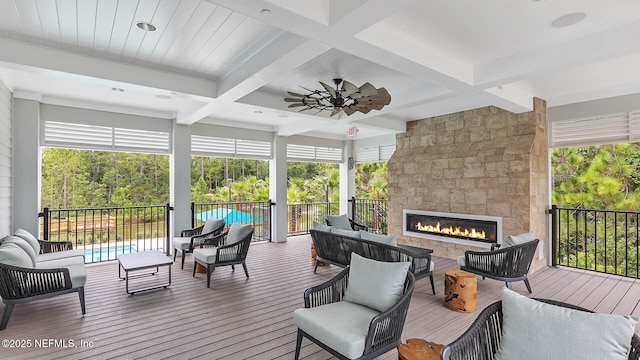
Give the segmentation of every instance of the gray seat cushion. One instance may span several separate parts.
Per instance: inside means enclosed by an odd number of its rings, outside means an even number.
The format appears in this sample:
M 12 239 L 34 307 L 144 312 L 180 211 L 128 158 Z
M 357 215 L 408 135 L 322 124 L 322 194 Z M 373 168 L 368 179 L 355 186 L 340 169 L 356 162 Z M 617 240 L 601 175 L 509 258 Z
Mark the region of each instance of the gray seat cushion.
M 79 257 L 83 263 L 85 256 L 85 251 L 81 249 L 72 249 L 74 250 L 69 250 L 40 254 L 37 258 L 37 263 L 55 260 L 67 258 Z
M 375 234 L 365 231 L 361 230 L 360 232 L 360 236 L 359 237 L 364 240 L 372 241 L 392 246 L 397 246 L 397 243 L 395 235 L 389 235 Z
M 182 251 L 187 250 L 189 249 L 191 241 L 191 237 L 174 237 L 172 242 L 174 248 Z M 199 245 L 199 241 L 195 241 L 193 246 L 195 246 Z
M 76 263 L 65 265 L 61 263 L 56 263 L 65 260 L 70 261 L 68 260 L 76 259 L 77 262 L 78 257 L 73 258 L 61 259 L 46 262 L 42 263 L 38 263 L 37 268 L 40 269 L 47 269 L 68 268 L 70 275 L 72 288 L 76 288 L 84 286 L 86 283 L 87 276 L 86 275 L 86 269 L 84 263 Z
M 379 314 L 376 310 L 346 301 L 342 301 L 312 308 L 299 308 L 294 311 L 294 321 L 298 328 L 350 359 L 355 359 L 363 355 L 364 349 L 364 344 L 369 325 L 373 317 Z
M 215 247 L 208 247 L 206 248 L 199 249 L 194 249 L 193 255 L 195 259 L 199 261 L 204 263 L 211 264 L 215 263 L 216 257 L 216 252 L 217 248 Z
M 38 261 L 35 268 L 39 269 L 43 269 L 60 268 L 69 266 L 74 265 L 85 265 L 84 257 L 78 256 L 73 257 L 67 257 L 55 259 L 50 259 L 46 261 Z
M 521 234 L 517 235 L 510 235 L 506 237 L 505 238 L 501 245 L 501 248 L 511 247 L 512 246 L 519 245 L 532 241 L 536 239 L 534 234 L 531 232 Z

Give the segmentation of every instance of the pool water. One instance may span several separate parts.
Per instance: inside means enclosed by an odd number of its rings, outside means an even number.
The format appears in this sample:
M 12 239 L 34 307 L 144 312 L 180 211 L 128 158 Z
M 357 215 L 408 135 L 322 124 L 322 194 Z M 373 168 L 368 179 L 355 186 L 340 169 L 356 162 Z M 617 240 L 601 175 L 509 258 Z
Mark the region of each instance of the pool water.
M 117 247 L 112 247 L 96 248 L 85 251 L 85 263 L 100 262 L 100 261 L 115 260 L 117 259 L 117 254 L 129 253 L 133 252 L 137 252 L 136 248 L 131 246 L 119 246 Z

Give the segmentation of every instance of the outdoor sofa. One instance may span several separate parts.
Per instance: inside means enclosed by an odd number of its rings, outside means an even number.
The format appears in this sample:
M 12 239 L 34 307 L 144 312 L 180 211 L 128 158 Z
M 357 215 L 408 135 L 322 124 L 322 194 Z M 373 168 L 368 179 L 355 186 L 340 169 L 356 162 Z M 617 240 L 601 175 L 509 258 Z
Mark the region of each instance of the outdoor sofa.
M 434 264 L 431 258 L 432 250 L 404 245 L 397 245 L 393 236 L 372 234 L 365 231 L 357 231 L 340 229 L 320 224 L 315 224 L 315 228 L 310 230 L 316 253 L 317 259 L 314 271 L 317 272 L 318 261 L 329 263 L 341 267 L 347 267 L 351 261 L 351 254 L 355 253 L 363 257 L 379 261 L 392 262 L 402 262 L 407 261 L 411 263 L 409 270 L 414 276 L 416 280 L 429 276 L 433 293 L 435 296 L 435 289 L 433 277 Z
M 3 315 L 0 325 L 0 330 L 5 330 L 15 304 L 23 303 L 74 292 L 78 292 L 82 313 L 85 314 L 84 286 L 86 282 L 86 274 L 84 254 L 83 250 L 73 249 L 70 241 L 53 242 L 36 239 L 33 235 L 22 229 L 18 229 L 14 235 L 5 237 L 0 244 L 0 295 L 5 306 Z

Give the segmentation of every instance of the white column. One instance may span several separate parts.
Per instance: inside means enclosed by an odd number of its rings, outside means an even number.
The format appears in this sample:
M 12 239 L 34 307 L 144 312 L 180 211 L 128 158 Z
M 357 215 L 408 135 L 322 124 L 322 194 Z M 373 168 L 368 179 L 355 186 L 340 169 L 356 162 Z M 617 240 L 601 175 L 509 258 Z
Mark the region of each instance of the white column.
M 355 196 L 355 165 L 350 170 L 349 165 L 349 159 L 352 158 L 353 140 L 349 140 L 344 142 L 343 150 L 344 160 L 340 165 L 339 170 L 340 168 L 340 214 L 347 214 L 353 218 L 353 214 L 349 213 L 351 207 L 348 200 Z
M 190 207 L 191 201 L 190 197 L 191 165 L 191 128 L 187 125 L 179 125 L 174 122 L 173 137 L 173 150 L 170 159 L 170 202 L 174 208 L 173 214 L 172 233 L 174 236 L 178 236 L 182 230 L 191 228 L 191 211 Z
M 274 242 L 286 242 L 287 238 L 288 215 L 287 210 L 287 144 L 286 137 L 278 136 L 275 132 L 272 143 L 273 149 L 273 157 L 270 161 L 269 177 L 270 191 L 270 198 L 277 204 L 272 210 L 272 223 L 271 240 Z
M 39 237 L 39 223 L 38 214 L 40 210 L 39 196 L 40 192 L 40 174 L 41 162 L 39 142 L 40 106 L 39 101 L 14 98 L 13 147 L 12 205 L 13 209 L 12 220 L 13 231 L 21 228 Z

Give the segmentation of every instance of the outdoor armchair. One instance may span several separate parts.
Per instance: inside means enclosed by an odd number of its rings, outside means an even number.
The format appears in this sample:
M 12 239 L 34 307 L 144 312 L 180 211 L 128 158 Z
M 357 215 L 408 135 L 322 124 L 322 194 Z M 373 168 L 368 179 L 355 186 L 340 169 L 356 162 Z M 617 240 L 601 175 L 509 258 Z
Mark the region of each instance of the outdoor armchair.
M 249 276 L 246 264 L 246 259 L 254 230 L 252 225 L 242 225 L 238 223 L 234 223 L 228 231 L 216 236 L 205 239 L 200 245 L 200 247 L 193 250 L 194 261 L 193 276 L 195 276 L 198 263 L 206 267 L 207 281 L 207 287 L 210 287 L 211 275 L 212 268 L 223 266 L 231 266 L 235 271 L 235 264 L 242 264 L 247 279 Z
M 84 263 L 84 258 L 82 251 L 71 250 L 48 252 L 48 248 L 40 248 L 38 240 L 23 230 L 18 230 L 15 236 L 6 237 L 0 245 L 0 296 L 5 306 L 0 326 L 0 330 L 4 330 L 8 324 L 14 305 L 74 292 L 78 293 L 83 316 L 85 312 L 84 286 L 86 282 L 86 271 Z
M 299 358 L 303 338 L 307 338 L 340 359 L 373 359 L 397 347 L 401 342 L 401 337 L 415 281 L 413 276 L 408 270 L 409 262 L 395 263 L 381 262 L 364 258 L 354 253 L 351 265 L 327 282 L 307 289 L 304 294 L 304 307 L 294 311 L 294 321 L 298 328 L 295 355 L 295 360 Z
M 498 243 L 492 247 L 492 251 L 465 251 L 465 254 L 458 259 L 460 269 L 472 273 L 485 277 L 505 282 L 507 287 L 511 289 L 513 281 L 524 281 L 529 293 L 533 292 L 527 277 L 539 240 L 534 238 L 533 234 L 528 233 L 517 236 L 513 236 L 507 237 L 501 247 Z
M 206 240 L 214 237 L 222 233 L 226 221 L 210 217 L 204 225 L 191 229 L 183 230 L 180 237 L 174 237 L 173 241 L 174 253 L 174 258 L 173 260 L 175 263 L 177 252 L 181 252 L 181 269 L 184 269 L 185 257 L 187 253 L 192 253 L 194 249 Z
M 468 329 L 457 339 L 443 348 L 440 357 L 441 360 L 491 360 L 496 359 L 496 353 L 505 336 L 505 331 L 503 311 L 503 301 L 498 301 L 486 307 Z M 628 360 L 636 360 L 640 359 L 640 339 L 635 333 L 630 338 L 631 346 L 628 356 Z M 557 306 L 564 308 L 593 313 L 592 311 L 573 305 L 562 302 L 546 299 L 534 299 L 540 302 Z M 521 337 L 523 342 L 522 346 L 542 346 L 550 354 L 554 354 L 558 349 L 551 348 L 549 344 L 531 344 L 531 340 L 522 337 L 522 334 L 516 334 L 516 337 Z M 582 336 L 580 326 L 574 326 L 576 336 Z M 547 332 L 551 331 L 548 324 L 542 325 L 547 328 L 541 331 Z

